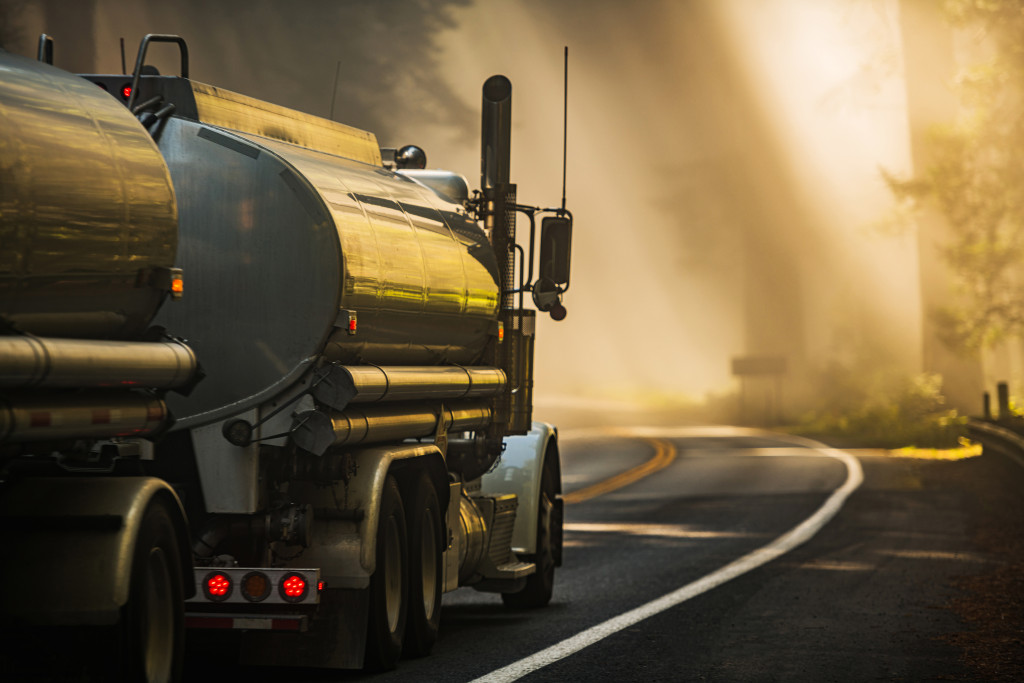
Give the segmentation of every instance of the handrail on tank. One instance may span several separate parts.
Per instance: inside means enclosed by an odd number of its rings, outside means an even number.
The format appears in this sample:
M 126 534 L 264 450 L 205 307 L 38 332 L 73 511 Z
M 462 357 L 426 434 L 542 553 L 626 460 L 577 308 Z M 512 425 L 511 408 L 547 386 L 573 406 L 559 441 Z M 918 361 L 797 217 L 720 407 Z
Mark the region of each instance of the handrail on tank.
M 145 56 L 150 42 L 169 42 L 178 44 L 181 57 L 181 78 L 189 79 L 188 49 L 185 41 L 181 36 L 165 34 L 148 34 L 143 37 L 140 45 L 136 63 L 134 69 L 130 95 L 127 104 L 128 109 L 132 110 L 135 101 L 142 68 L 145 60 Z
M 54 60 L 54 41 L 52 37 L 44 33 L 41 33 L 39 39 L 37 55 L 37 60 L 53 66 Z

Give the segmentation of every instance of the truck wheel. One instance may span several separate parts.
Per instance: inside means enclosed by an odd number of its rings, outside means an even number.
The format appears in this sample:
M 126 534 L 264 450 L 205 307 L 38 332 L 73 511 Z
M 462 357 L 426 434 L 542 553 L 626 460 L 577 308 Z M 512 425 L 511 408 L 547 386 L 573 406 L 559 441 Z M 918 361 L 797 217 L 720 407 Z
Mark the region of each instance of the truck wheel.
M 521 591 L 514 593 L 502 593 L 502 600 L 507 607 L 519 609 L 531 609 L 545 606 L 550 602 L 553 592 L 554 576 L 556 564 L 556 539 L 560 538 L 562 521 L 558 515 L 555 500 L 557 495 L 554 469 L 550 464 L 550 459 L 546 458 L 541 480 L 538 510 L 536 553 L 529 557 L 537 566 L 536 572 L 527 578 L 526 585 Z
M 410 504 L 407 509 L 408 519 L 410 571 L 408 621 L 403 652 L 409 656 L 421 657 L 429 654 L 437 639 L 440 621 L 442 586 L 442 555 L 441 551 L 442 535 L 441 514 L 438 498 L 434 487 L 424 472 L 415 480 Z
M 179 548 L 175 527 L 167 503 L 155 498 L 148 506 L 140 527 L 133 558 L 129 601 L 122 610 L 118 640 L 123 648 L 121 660 L 123 680 L 162 683 L 179 680 L 181 675 L 184 647 L 184 600 Z
M 373 670 L 387 670 L 395 667 L 402 651 L 407 614 L 407 599 L 408 565 L 406 553 L 407 545 L 407 528 L 401 496 L 393 476 L 388 475 L 382 493 L 376 544 L 376 568 L 371 578 L 370 585 L 369 619 L 365 660 L 365 668 Z

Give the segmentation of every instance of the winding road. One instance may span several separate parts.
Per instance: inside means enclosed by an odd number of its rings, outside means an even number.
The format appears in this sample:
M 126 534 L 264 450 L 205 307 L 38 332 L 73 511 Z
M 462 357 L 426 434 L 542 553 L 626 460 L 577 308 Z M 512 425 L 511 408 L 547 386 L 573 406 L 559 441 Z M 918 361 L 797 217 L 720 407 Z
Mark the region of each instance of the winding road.
M 409 681 L 754 681 L 975 680 L 953 638 L 965 628 L 951 606 L 957 577 L 987 570 L 994 561 L 972 539 L 976 503 L 968 478 L 994 476 L 969 463 L 894 457 L 879 451 L 840 452 L 799 438 L 738 428 L 694 427 L 673 429 L 593 429 L 562 432 L 563 488 L 566 502 L 565 563 L 557 572 L 553 604 L 536 612 L 505 609 L 499 596 L 464 589 L 445 596 L 440 639 L 431 657 L 403 661 L 396 671 L 374 676 L 356 672 L 341 672 L 340 680 Z M 337 672 L 245 670 L 244 680 L 339 680 Z M 1024 468 L 1006 459 L 997 477 L 1024 484 Z

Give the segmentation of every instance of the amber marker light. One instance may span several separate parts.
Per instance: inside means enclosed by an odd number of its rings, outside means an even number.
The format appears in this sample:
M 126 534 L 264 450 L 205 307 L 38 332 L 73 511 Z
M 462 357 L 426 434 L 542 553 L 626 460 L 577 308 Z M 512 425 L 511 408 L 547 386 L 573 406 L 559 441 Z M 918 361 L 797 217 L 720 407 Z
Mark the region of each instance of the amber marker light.
M 171 278 L 171 296 L 173 300 L 180 300 L 183 295 L 183 279 L 181 275 L 177 275 Z
M 250 572 L 241 580 L 241 593 L 248 601 L 257 602 L 264 600 L 270 595 L 271 589 L 271 584 L 267 576 L 259 572 Z

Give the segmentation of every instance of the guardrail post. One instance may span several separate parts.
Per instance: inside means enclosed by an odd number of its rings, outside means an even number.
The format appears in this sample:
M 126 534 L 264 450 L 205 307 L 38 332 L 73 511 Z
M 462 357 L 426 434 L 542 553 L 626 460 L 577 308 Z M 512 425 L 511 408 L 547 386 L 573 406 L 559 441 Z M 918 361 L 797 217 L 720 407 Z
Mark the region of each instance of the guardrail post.
M 985 420 L 992 420 L 991 403 L 991 394 L 987 391 L 983 393 L 983 416 Z
M 1001 382 L 997 384 L 998 400 L 998 419 L 1007 419 L 1011 417 L 1011 414 L 1009 404 L 1009 393 L 1008 384 L 1005 382 Z

